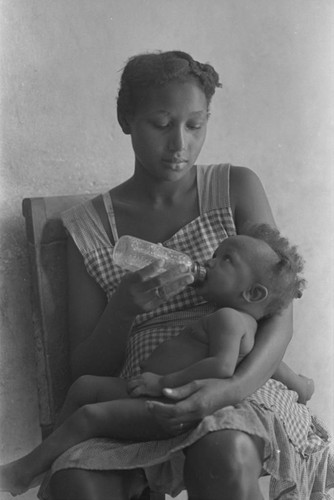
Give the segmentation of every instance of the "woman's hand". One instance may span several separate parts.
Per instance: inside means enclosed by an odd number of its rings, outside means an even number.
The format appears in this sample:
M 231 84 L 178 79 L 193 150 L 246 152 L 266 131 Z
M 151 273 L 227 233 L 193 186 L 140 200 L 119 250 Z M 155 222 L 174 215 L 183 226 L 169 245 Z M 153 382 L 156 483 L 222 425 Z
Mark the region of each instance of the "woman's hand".
M 138 271 L 127 273 L 122 280 L 112 298 L 114 304 L 123 315 L 129 317 L 133 317 L 139 314 L 151 311 L 159 306 L 186 286 L 193 282 L 193 276 L 186 270 L 185 266 L 176 266 L 166 271 L 163 271 L 163 261 L 157 261 Z M 168 284 L 168 292 L 165 291 Z
M 171 399 L 171 403 L 167 403 L 158 401 L 148 401 L 147 406 L 162 427 L 168 432 L 175 435 L 191 429 L 197 424 L 206 416 L 211 414 L 221 408 L 231 405 L 236 401 L 237 389 L 232 377 L 227 379 L 206 379 L 193 381 L 181 387 L 167 389 L 163 389 L 164 396 Z

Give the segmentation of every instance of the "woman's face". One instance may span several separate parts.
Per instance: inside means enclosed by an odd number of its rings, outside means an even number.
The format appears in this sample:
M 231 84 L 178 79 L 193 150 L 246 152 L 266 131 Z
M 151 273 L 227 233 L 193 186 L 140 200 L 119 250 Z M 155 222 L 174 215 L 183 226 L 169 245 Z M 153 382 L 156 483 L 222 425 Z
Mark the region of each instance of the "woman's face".
M 194 164 L 202 148 L 206 134 L 208 115 L 208 107 L 206 97 L 204 93 L 195 82 L 172 82 L 160 88 L 148 89 L 146 93 L 142 93 L 134 115 L 128 121 L 136 162 L 136 169 L 141 169 L 159 179 L 172 181 L 180 179 L 189 171 Z

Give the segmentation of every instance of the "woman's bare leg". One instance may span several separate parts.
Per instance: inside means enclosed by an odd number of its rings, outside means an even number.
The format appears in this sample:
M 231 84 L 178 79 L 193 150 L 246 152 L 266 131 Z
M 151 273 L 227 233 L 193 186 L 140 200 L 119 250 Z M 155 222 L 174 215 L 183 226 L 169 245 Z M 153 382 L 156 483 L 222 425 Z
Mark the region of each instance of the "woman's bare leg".
M 258 482 L 262 468 L 262 460 L 263 448 L 261 440 L 239 431 L 229 430 L 222 430 L 207 435 L 187 449 L 184 476 L 186 487 L 188 492 L 189 500 L 258 500 L 263 499 Z
M 138 471 L 94 471 L 75 469 L 69 469 L 56 472 L 52 477 L 50 482 L 51 500 L 128 500 L 134 497 L 144 489 L 146 485 L 144 478 Z

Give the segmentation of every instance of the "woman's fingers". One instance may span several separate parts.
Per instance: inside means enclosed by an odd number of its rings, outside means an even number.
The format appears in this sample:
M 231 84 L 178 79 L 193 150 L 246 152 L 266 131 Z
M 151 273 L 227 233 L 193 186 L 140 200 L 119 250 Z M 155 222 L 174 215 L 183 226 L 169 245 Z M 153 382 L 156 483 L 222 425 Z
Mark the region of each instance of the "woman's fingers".
M 164 403 L 157 401 L 147 401 L 146 404 L 149 410 L 155 417 L 161 427 L 169 433 L 173 435 L 177 435 L 187 431 L 194 427 L 197 422 L 184 418 L 184 416 L 177 411 L 175 411 L 174 405 Z
M 163 391 L 164 396 L 169 398 L 172 402 L 151 401 L 147 402 L 148 409 L 153 414 L 160 425 L 169 432 L 176 434 L 187 431 L 202 420 L 206 416 L 213 413 L 217 410 L 230 404 L 226 399 L 226 391 L 228 382 L 220 379 L 206 379 L 204 380 L 196 380 L 177 388 L 164 388 Z
M 200 410 L 200 407 L 197 403 L 196 399 L 190 397 L 175 404 L 167 403 L 169 402 L 153 401 L 147 402 L 148 408 L 155 417 L 160 421 L 170 420 L 170 422 L 177 425 L 182 422 L 185 423 L 190 423 L 197 422 L 203 418 L 203 416 Z
M 193 282 L 193 277 L 189 272 L 185 272 L 185 266 L 176 266 L 167 270 L 163 269 L 164 262 L 160 260 L 153 263 L 138 271 L 128 273 L 122 280 L 118 288 L 117 293 L 121 309 L 128 313 L 137 315 L 141 313 L 150 311 L 158 307 L 171 297 L 179 292 L 188 285 Z
M 141 281 L 144 286 L 146 291 L 158 289 L 159 290 L 164 290 L 165 285 L 168 285 L 168 290 L 175 293 L 192 282 L 194 278 L 184 265 L 177 265 L 164 271 L 164 261 L 158 261 L 136 272 Z M 160 292 L 161 296 L 164 292 Z M 167 296 L 171 295 L 167 292 Z
M 166 271 L 161 272 L 161 268 L 153 265 L 151 265 L 137 272 L 140 280 L 137 284 L 137 291 L 142 294 L 142 298 L 147 304 L 148 308 L 153 308 L 157 307 L 174 295 L 178 293 L 188 285 L 193 282 L 193 276 L 188 272 L 184 273 L 184 266 L 176 266 Z
M 190 396 L 198 390 L 198 385 L 196 381 L 192 381 L 182 386 L 173 388 L 164 388 L 163 390 L 163 394 L 170 399 L 178 401 L 178 400 L 182 400 Z
M 174 404 L 151 401 L 149 407 L 150 411 L 154 414 L 158 421 L 170 419 L 174 422 L 194 423 L 198 422 L 208 415 L 213 413 L 217 410 L 231 404 L 226 399 L 226 391 L 228 382 L 220 379 L 207 379 L 193 381 L 181 387 L 163 390 L 164 396 L 174 401 Z
M 144 282 L 164 272 L 164 261 L 162 260 L 158 260 L 139 270 L 134 273 L 135 274 L 140 277 L 143 282 Z

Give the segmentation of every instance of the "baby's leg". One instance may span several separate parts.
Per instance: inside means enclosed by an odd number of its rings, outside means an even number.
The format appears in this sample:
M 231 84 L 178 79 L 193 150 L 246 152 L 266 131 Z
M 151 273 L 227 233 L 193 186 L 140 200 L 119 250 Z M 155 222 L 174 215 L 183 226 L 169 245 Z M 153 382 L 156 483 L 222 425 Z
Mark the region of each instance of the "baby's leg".
M 83 439 L 85 435 L 82 424 L 84 412 L 78 410 L 88 408 L 90 404 L 93 407 L 95 403 L 124 398 L 128 397 L 125 381 L 118 378 L 108 377 L 82 376 L 71 386 L 60 414 L 58 418 L 57 429 L 43 443 L 30 453 L 24 457 L 15 461 L 0 467 L 0 490 L 5 491 L 9 491 L 14 495 L 22 493 L 30 487 L 34 486 L 35 478 L 48 469 L 51 464 L 59 454 Z M 71 430 L 78 424 L 78 433 Z M 73 432 L 73 439 L 68 435 Z M 75 416 L 68 422 L 71 415 Z
M 9 491 L 13 494 L 19 494 L 28 489 L 36 477 L 47 470 L 59 455 L 79 443 L 92 438 L 105 437 L 124 440 L 143 441 L 162 439 L 170 437 L 156 422 L 154 418 L 147 408 L 145 400 L 138 398 L 134 399 L 124 399 L 90 404 L 82 406 L 71 415 L 33 451 L 24 457 L 10 464 L 0 467 L 0 490 Z
M 100 402 L 111 401 L 117 399 L 121 399 L 129 397 L 127 389 L 127 385 L 126 381 L 120 378 L 88 375 L 83 375 L 76 380 L 71 386 L 68 392 L 62 409 L 57 419 L 57 426 L 64 422 L 68 417 L 78 409 L 87 404 L 92 404 Z
M 311 399 L 315 389 L 313 379 L 308 378 L 302 375 L 297 374 L 287 365 L 283 361 L 281 363 L 276 371 L 273 376 L 273 378 L 285 384 L 290 390 L 294 390 L 299 395 L 298 401 L 299 403 L 306 404 L 307 401 Z

